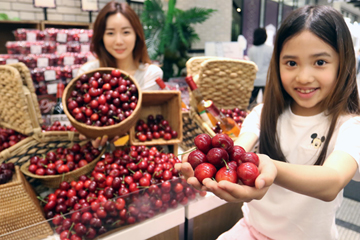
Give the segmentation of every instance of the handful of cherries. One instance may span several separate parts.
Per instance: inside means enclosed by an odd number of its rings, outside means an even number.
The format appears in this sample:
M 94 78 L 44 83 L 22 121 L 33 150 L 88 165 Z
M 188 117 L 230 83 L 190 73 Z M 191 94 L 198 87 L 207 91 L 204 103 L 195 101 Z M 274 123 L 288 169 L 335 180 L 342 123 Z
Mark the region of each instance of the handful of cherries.
M 259 158 L 254 152 L 247 152 L 240 146 L 235 146 L 233 141 L 227 134 L 217 134 L 212 138 L 207 134 L 201 134 L 195 137 L 194 142 L 197 149 L 191 152 L 188 157 L 188 161 L 194 170 L 194 174 L 201 184 L 205 178 L 214 178 L 217 182 L 225 180 L 235 183 L 240 183 L 250 186 L 254 186 L 256 178 L 259 174 L 258 165 L 259 167 Z
M 0 166 L 0 184 L 4 184 L 10 181 L 12 178 L 14 171 L 14 167 L 15 169 L 14 163 L 8 162 L 10 163 L 2 163 Z
M 101 74 L 100 72 L 96 72 L 90 77 L 84 74 L 79 79 L 75 84 L 75 89 L 71 92 L 70 96 L 67 100 L 67 107 L 71 115 L 78 121 L 88 125 L 101 126 L 109 126 L 121 122 L 131 115 L 138 103 L 138 90 L 135 84 L 125 76 L 117 69 L 115 69 L 108 73 Z

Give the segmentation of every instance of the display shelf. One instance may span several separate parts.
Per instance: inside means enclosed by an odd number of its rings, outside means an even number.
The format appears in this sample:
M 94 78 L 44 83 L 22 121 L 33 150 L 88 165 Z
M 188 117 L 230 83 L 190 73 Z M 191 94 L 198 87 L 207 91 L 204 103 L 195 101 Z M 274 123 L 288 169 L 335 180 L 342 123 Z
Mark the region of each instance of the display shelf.
M 194 201 L 189 203 L 185 208 L 185 215 L 187 219 L 191 219 L 196 217 L 211 210 L 223 205 L 227 203 L 227 202 L 219 198 L 211 192 L 207 192 L 206 196 L 202 198 L 198 198 L 198 199 Z
M 185 220 L 185 210 L 184 206 L 180 205 L 175 209 L 170 209 L 165 212 L 158 215 L 154 217 L 133 225 L 118 229 L 113 230 L 96 238 L 96 239 L 107 240 L 127 239 L 136 240 L 140 240 L 149 239 L 153 240 L 170 239 L 174 240 L 179 239 L 182 234 L 179 229 L 180 225 L 184 224 Z M 59 234 L 55 234 L 42 240 L 60 240 Z M 160 235 L 164 234 L 164 236 Z M 171 238 L 168 237 L 171 236 Z
M 16 21 L 4 20 L 0 20 L 1 37 L 0 40 L 0 54 L 6 54 L 7 50 L 5 45 L 7 41 L 15 41 L 15 37 L 14 36 L 13 31 L 19 28 L 36 29 L 40 29 L 40 22 L 38 21 Z
M 40 21 L 40 30 L 44 30 L 45 28 L 49 28 L 68 29 L 73 28 L 86 29 L 90 29 L 91 26 L 90 23 L 82 22 L 64 22 L 54 21 L 50 21 L 42 20 L 44 21 Z

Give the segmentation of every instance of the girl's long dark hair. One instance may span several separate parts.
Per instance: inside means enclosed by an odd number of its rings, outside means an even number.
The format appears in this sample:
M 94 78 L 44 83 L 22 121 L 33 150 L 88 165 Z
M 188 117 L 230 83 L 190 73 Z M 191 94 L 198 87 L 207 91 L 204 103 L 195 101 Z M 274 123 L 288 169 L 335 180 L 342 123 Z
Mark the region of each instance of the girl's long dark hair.
M 135 45 L 133 51 L 133 57 L 136 63 L 151 63 L 147 50 L 145 42 L 145 38 L 142 26 L 139 18 L 132 8 L 126 3 L 118 3 L 114 1 L 111 1 L 104 6 L 99 12 L 93 26 L 93 35 L 91 45 L 91 50 L 97 57 L 100 63 L 100 67 L 112 67 L 117 68 L 116 60 L 106 49 L 103 42 L 103 38 L 106 27 L 106 23 L 109 16 L 118 13 L 120 13 L 128 19 L 134 30 L 136 35 L 136 40 Z
M 305 6 L 294 11 L 286 18 L 277 32 L 273 53 L 268 72 L 266 88 L 264 95 L 264 104 L 261 115 L 260 126 L 259 151 L 270 156 L 274 160 L 287 161 L 281 149 L 277 133 L 277 122 L 279 117 L 290 104 L 293 100 L 283 87 L 281 82 L 279 64 L 280 53 L 285 42 L 306 29 L 311 32 L 328 44 L 333 47 L 339 55 L 339 65 L 338 74 L 335 86 L 327 98 L 322 102 L 323 106 L 331 120 L 330 126 L 324 143 L 315 165 L 322 165 L 325 160 L 328 147 L 338 119 L 341 114 L 360 114 L 359 96 L 357 88 L 355 54 L 351 35 L 347 26 L 341 14 L 336 10 L 331 7 L 322 5 L 323 6 Z

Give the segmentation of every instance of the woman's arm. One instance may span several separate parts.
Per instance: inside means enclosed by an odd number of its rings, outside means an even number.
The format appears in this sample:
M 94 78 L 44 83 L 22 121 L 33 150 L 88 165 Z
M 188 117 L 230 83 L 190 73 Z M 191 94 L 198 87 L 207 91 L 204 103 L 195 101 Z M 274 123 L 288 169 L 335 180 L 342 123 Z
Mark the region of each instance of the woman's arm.
M 323 166 L 296 165 L 277 161 L 273 161 L 277 169 L 277 175 L 274 183 L 292 191 L 325 201 L 333 201 L 339 193 L 353 177 L 358 167 L 357 163 L 353 157 L 347 153 L 342 151 L 334 151 L 326 160 Z

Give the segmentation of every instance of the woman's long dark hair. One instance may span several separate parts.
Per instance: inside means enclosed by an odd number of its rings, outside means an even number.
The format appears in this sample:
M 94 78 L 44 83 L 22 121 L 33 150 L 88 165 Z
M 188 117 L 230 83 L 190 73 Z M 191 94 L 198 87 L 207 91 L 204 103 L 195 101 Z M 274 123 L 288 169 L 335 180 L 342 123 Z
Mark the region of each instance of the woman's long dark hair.
M 135 12 L 130 7 L 127 3 L 118 3 L 114 1 L 111 1 L 104 6 L 99 12 L 93 26 L 93 36 L 91 44 L 91 50 L 97 57 L 100 63 L 100 67 L 112 67 L 117 68 L 116 60 L 106 49 L 103 42 L 103 38 L 106 27 L 106 23 L 109 16 L 118 13 L 120 13 L 128 19 L 134 30 L 136 35 L 136 40 L 135 45 L 133 51 L 133 57 L 136 63 L 151 63 L 147 50 L 145 42 L 145 38 L 142 26 L 139 18 Z
M 339 68 L 336 83 L 331 93 L 322 103 L 331 120 L 330 126 L 320 154 L 315 165 L 322 165 L 325 160 L 328 147 L 338 119 L 341 114 L 351 113 L 356 114 L 360 114 L 359 103 L 359 96 L 357 88 L 355 65 L 355 54 L 351 35 L 342 15 L 338 11 L 331 7 L 322 5 L 323 6 L 305 6 L 294 11 L 285 19 L 277 33 L 273 53 L 268 72 L 266 88 L 264 95 L 264 105 L 262 110 L 260 128 L 259 151 L 270 156 L 274 160 L 287 161 L 281 149 L 277 133 L 277 122 L 279 117 L 290 104 L 293 100 L 285 90 L 281 82 L 279 64 L 280 53 L 285 42 L 306 29 L 311 32 L 328 44 L 339 54 Z

